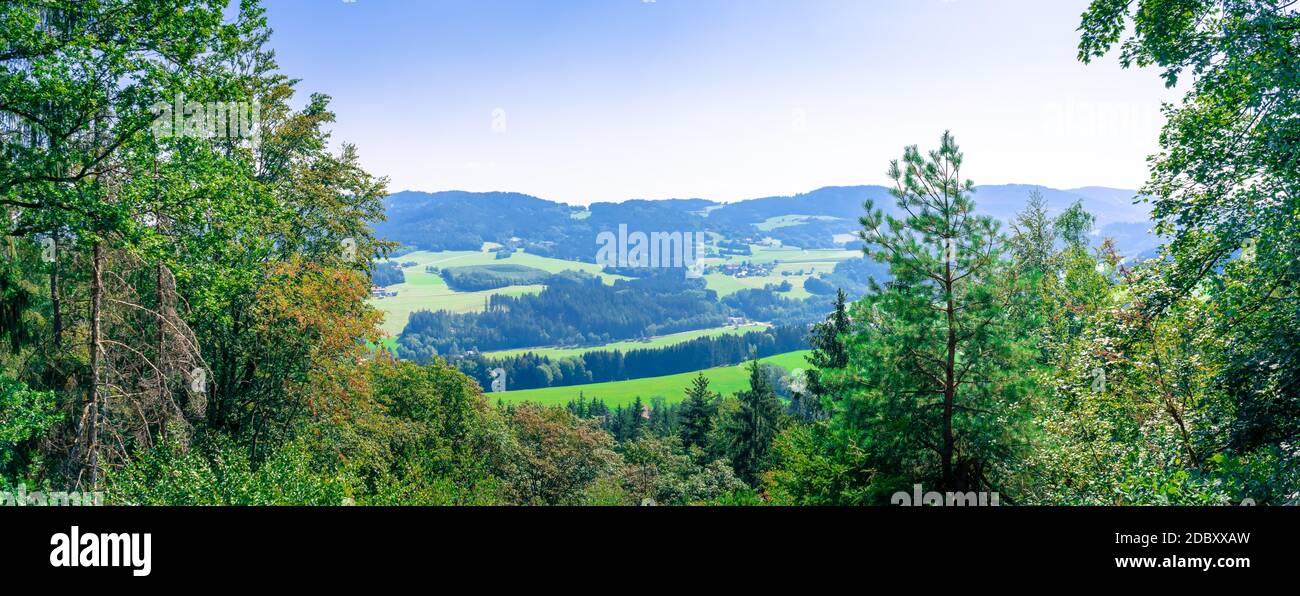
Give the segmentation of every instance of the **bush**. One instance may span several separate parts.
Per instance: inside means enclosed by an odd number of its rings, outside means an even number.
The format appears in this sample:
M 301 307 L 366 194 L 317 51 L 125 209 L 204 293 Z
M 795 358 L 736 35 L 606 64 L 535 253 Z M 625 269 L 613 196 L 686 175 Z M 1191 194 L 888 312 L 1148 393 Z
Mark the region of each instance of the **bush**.
M 55 424 L 61 419 L 61 414 L 56 412 L 53 392 L 32 392 L 24 383 L 10 378 L 0 372 L 0 488 L 6 488 L 11 484 L 10 480 L 25 475 L 28 462 L 23 461 L 22 454 L 32 452 L 22 447 L 38 440 Z
M 357 502 L 369 505 L 488 505 L 503 502 L 505 472 L 514 460 L 515 446 L 504 418 L 490 406 L 473 380 L 449 367 L 443 360 L 436 360 L 426 367 L 407 362 L 379 361 L 368 365 L 369 379 L 378 409 L 346 426 L 338 440 L 324 441 L 320 450 L 342 452 L 351 475 L 359 480 Z
M 548 408 L 525 404 L 513 409 L 510 416 L 511 425 L 519 442 L 520 449 L 510 483 L 513 500 L 520 504 L 573 505 L 619 498 L 612 486 L 598 482 L 616 471 L 621 463 L 621 457 L 613 451 L 614 438 L 591 421 L 582 420 L 562 408 Z
M 343 474 L 320 469 L 310 450 L 302 443 L 290 443 L 274 453 L 258 467 L 254 467 L 246 451 L 224 437 L 212 437 L 185 451 L 177 442 L 139 452 L 136 458 L 121 469 L 110 473 L 107 479 L 106 502 L 115 505 L 342 505 L 351 493 L 349 479 Z

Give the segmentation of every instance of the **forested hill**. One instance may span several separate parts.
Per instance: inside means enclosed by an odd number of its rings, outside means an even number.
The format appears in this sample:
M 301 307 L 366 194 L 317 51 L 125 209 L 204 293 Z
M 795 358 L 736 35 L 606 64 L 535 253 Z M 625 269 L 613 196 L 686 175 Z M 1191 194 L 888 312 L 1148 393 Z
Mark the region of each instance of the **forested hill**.
M 618 203 L 595 203 L 589 207 L 573 206 L 518 193 L 449 191 L 433 193 L 402 191 L 384 199 L 388 220 L 375 225 L 378 236 L 423 250 L 477 250 L 486 242 L 517 246 L 537 255 L 592 262 L 596 235 L 626 223 L 648 231 L 713 231 L 732 241 L 760 241 L 768 237 L 801 248 L 830 248 L 850 241 L 844 235 L 856 233 L 866 200 L 892 214 L 896 208 L 887 188 L 880 186 L 826 187 L 799 195 L 766 197 L 727 203 L 698 199 L 634 200 Z M 1031 185 L 1014 184 L 978 186 L 974 197 L 978 211 L 1006 223 L 1011 221 L 1035 190 L 1042 193 L 1050 215 L 1058 214 L 1077 201 L 1097 217 L 1096 241 L 1112 236 L 1123 256 L 1149 256 L 1157 241 L 1149 232 L 1149 205 L 1135 202 L 1136 191 L 1095 187 L 1061 190 Z

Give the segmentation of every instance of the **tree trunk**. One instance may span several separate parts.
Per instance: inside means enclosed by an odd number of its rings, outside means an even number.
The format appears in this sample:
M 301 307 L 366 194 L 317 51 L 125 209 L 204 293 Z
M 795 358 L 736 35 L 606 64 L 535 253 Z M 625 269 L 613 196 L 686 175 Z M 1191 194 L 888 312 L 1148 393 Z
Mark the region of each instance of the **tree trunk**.
M 953 467 L 954 441 L 952 426 L 956 387 L 955 370 L 955 357 L 957 345 L 952 263 L 945 243 L 945 277 L 947 332 L 944 389 L 942 463 L 944 490 L 949 491 L 957 490 Z
M 169 381 L 178 363 L 172 352 L 168 334 L 177 330 L 170 328 L 174 325 L 176 308 L 173 281 L 170 272 L 164 262 L 160 259 L 155 268 L 155 292 L 154 303 L 156 322 L 156 343 L 155 366 L 162 374 L 158 389 L 158 407 L 162 417 L 158 422 L 160 436 L 164 442 L 167 440 L 170 417 L 175 416 L 178 421 L 183 421 L 185 417 L 182 405 L 176 402 L 171 394 Z M 165 234 L 166 228 L 163 215 L 155 212 L 154 219 L 158 231 Z
M 98 422 L 100 399 L 101 371 L 102 365 L 100 357 L 102 345 L 101 326 L 101 315 L 103 288 L 102 275 L 102 243 L 96 239 L 93 245 L 92 272 L 92 294 L 90 320 L 89 366 L 90 370 L 90 390 L 87 419 L 88 423 L 88 454 L 91 490 L 98 490 Z
M 166 360 L 167 351 L 165 326 L 168 320 L 166 310 L 166 295 L 164 289 L 166 272 L 163 264 L 159 262 L 156 267 L 155 307 L 157 320 L 155 366 L 160 370 L 165 371 L 170 375 L 170 369 L 167 365 Z M 159 383 L 158 392 L 159 405 L 160 409 L 167 407 L 170 402 L 167 394 L 169 387 L 167 378 L 162 378 Z M 165 415 L 159 424 L 160 438 L 164 444 L 167 439 L 168 426 Z
M 58 353 L 62 345 L 62 337 L 63 327 L 61 309 L 59 266 L 59 251 L 58 234 L 56 230 L 53 235 L 53 254 L 52 267 L 50 279 L 50 288 L 52 307 L 53 336 L 55 352 Z

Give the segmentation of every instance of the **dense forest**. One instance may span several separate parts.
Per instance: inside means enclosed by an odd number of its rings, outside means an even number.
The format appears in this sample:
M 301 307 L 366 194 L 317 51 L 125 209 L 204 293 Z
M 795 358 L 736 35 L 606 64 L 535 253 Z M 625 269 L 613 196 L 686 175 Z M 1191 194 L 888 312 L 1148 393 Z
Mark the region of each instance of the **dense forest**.
M 373 265 L 370 271 L 372 283 L 376 286 L 383 287 L 405 283 L 405 275 L 402 269 L 397 263 L 387 262 L 380 262 Z
M 551 283 L 539 296 L 495 297 L 484 315 L 415 314 L 401 342 L 418 363 L 366 348 L 380 340 L 378 313 L 366 304 L 373 262 L 397 247 L 373 231 L 385 214 L 386 180 L 362 169 L 352 145 L 330 151 L 330 97 L 299 97 L 299 82 L 277 67 L 264 10 L 253 0 L 227 12 L 224 2 L 197 0 L 63 2 L 16 0 L 0 4 L 0 226 L 0 489 L 101 490 L 116 504 L 589 504 L 871 505 L 918 484 L 941 491 L 997 491 L 1003 504 L 1279 504 L 1300 501 L 1300 146 L 1300 16 L 1283 0 L 1096 0 L 1082 17 L 1078 58 L 1086 64 L 1117 50 L 1123 66 L 1156 66 L 1168 85 L 1186 84 L 1185 100 L 1170 108 L 1145 189 L 1164 246 L 1150 259 L 1089 240 L 1097 215 L 1078 205 L 1050 217 L 1040 196 L 1029 194 L 1011 226 L 979 213 L 961 148 L 947 132 L 931 150 L 909 147 L 886 170 L 895 186 L 853 213 L 865 254 L 889 275 L 857 277 L 861 298 L 826 292 L 796 305 L 753 289 L 718 300 L 688 281 L 657 276 L 609 284 L 577 276 Z M 701 374 L 675 403 L 652 399 L 614 410 L 577 389 L 567 408 L 492 402 L 476 381 L 436 356 L 477 349 L 607 341 L 719 325 L 729 308 L 754 314 L 783 311 L 814 321 L 807 377 L 785 380 L 754 361 L 744 390 L 719 396 Z M 159 131 L 158 105 L 256 105 L 251 135 L 219 134 L 210 118 L 188 116 L 181 130 Z M 594 207 L 587 221 L 520 199 L 550 221 L 566 222 L 553 244 L 529 239 L 529 252 L 582 259 L 592 247 L 576 230 L 609 217 Z M 693 230 L 665 207 L 646 201 L 632 207 L 646 220 Z M 446 248 L 477 248 L 485 230 L 466 230 Z M 392 225 L 424 226 L 409 216 Z
M 585 210 L 517 193 L 472 193 L 452 191 L 429 194 L 409 192 L 395 193 L 384 200 L 388 219 L 375 225 L 380 236 L 425 250 L 478 250 L 486 242 L 516 246 L 536 255 L 595 263 L 595 241 L 599 232 L 617 230 L 619 225 L 635 222 L 636 228 L 644 232 L 659 231 L 697 232 L 708 227 L 729 237 L 744 237 L 758 232 L 750 226 L 710 223 L 699 212 L 713 204 L 708 200 L 633 200 L 620 203 L 594 203 Z
M 812 298 L 796 299 L 781 295 L 793 286 L 744 289 L 720 299 L 702 280 L 686 278 L 681 270 L 610 268 L 606 271 L 616 274 L 635 272 L 637 277 L 606 284 L 595 277 L 571 270 L 551 275 L 534 268 L 511 265 L 493 265 L 444 268 L 439 271 L 449 286 L 467 290 L 481 290 L 530 283 L 547 283 L 542 292 L 515 297 L 496 294 L 488 298 L 485 312 L 465 313 L 418 311 L 412 314 L 397 341 L 397 356 L 425 363 L 436 356 L 457 358 L 479 352 L 553 345 L 570 346 L 596 346 L 614 341 L 635 339 L 720 326 L 733 316 L 772 323 L 779 327 L 807 326 L 822 319 L 831 307 L 836 290 L 844 290 L 853 298 L 865 293 L 869 278 L 888 279 L 888 269 L 865 259 L 856 258 L 838 262 L 832 271 L 810 279 Z M 676 372 L 695 370 L 678 366 Z
M 486 387 L 490 386 L 492 369 L 503 369 L 512 389 L 526 389 L 587 384 L 670 375 L 741 363 L 748 359 L 764 357 L 808 348 L 806 328 L 795 326 L 784 326 L 739 334 L 726 334 L 714 337 L 702 337 L 665 347 L 626 350 L 593 350 L 574 357 L 552 358 L 531 352 L 506 358 L 491 358 L 481 354 L 467 355 L 452 359 L 457 368 Z
M 551 274 L 540 269 L 520 265 L 502 264 L 450 267 L 441 268 L 438 272 L 450 288 L 459 291 L 478 291 L 494 289 L 515 285 L 543 284 L 550 281 Z
M 592 345 L 720 326 L 726 322 L 726 313 L 717 300 L 715 292 L 705 289 L 703 280 L 687 279 L 679 268 L 651 277 L 615 281 L 612 286 L 593 276 L 570 272 L 554 275 L 540 293 L 520 296 L 492 295 L 483 313 L 462 313 L 418 311 L 412 314 L 398 341 L 398 354 L 404 358 L 424 361 L 434 356 L 458 355 L 470 350 L 487 351 L 553 345 Z
M 751 255 L 751 245 L 775 241 L 781 245 L 813 249 L 860 249 L 861 241 L 854 238 L 863 203 L 869 199 L 889 215 L 902 216 L 885 186 L 866 185 L 849 187 L 826 187 L 793 196 L 765 197 L 722 203 L 700 199 L 632 200 L 619 203 L 599 203 L 583 208 L 516 193 L 448 191 L 433 193 L 402 191 L 383 200 L 388 220 L 376 223 L 376 235 L 419 250 L 480 250 L 486 242 L 506 246 L 505 252 L 520 248 L 532 254 L 594 263 L 593 247 L 600 231 L 616 232 L 620 224 L 628 224 L 633 231 L 708 231 L 712 235 L 707 248 L 719 255 Z M 1012 220 L 1030 191 L 1039 190 L 1053 210 L 1083 198 L 1097 210 L 1099 236 L 1092 239 L 1111 238 L 1124 254 L 1140 258 L 1154 257 L 1159 238 L 1151 233 L 1149 204 L 1133 201 L 1134 191 L 1094 187 L 1064 190 L 1017 184 L 976 186 L 977 211 L 1005 223 Z M 636 275 L 637 268 L 626 268 L 618 274 Z

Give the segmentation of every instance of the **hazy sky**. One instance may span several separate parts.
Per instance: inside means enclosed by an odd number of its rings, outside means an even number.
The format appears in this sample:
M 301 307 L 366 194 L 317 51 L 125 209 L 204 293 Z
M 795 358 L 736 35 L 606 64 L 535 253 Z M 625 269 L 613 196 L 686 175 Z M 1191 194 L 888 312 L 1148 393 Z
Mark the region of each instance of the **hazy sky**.
M 1146 179 L 1145 157 L 1154 151 L 1162 101 L 1177 100 L 1152 71 L 1120 70 L 1113 55 L 1088 67 L 1076 61 L 1078 21 L 1086 0 L 300 0 L 267 0 L 273 45 L 285 73 L 303 79 L 299 92 L 330 94 L 338 115 L 334 139 L 357 143 L 367 169 L 391 178 L 390 190 L 516 191 L 576 204 L 636 198 L 703 198 L 729 200 L 804 192 L 828 185 L 883 184 L 888 164 L 910 143 L 932 148 L 944 129 L 951 129 L 967 154 L 967 174 L 978 184 L 1033 183 L 1062 188 L 1094 185 L 1135 188 Z

